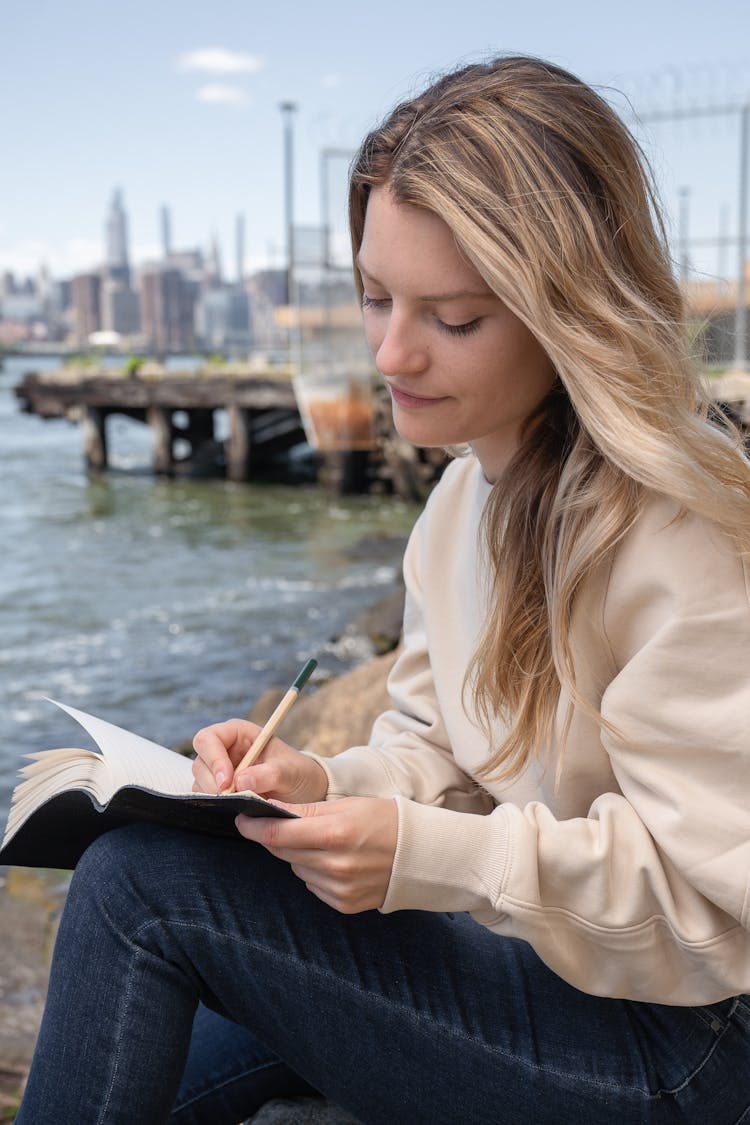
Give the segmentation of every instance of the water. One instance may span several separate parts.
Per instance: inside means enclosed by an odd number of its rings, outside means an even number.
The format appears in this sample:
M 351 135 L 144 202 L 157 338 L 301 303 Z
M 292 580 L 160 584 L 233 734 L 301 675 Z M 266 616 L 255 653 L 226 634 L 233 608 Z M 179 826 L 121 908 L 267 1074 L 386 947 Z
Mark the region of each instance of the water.
M 0 454 L 3 478 L 2 524 L 3 552 L 0 567 L 0 710 L 3 734 L 0 744 L 0 823 L 2 827 L 22 754 L 59 745 L 89 745 L 85 735 L 43 698 L 47 696 L 73 704 L 166 745 L 180 743 L 202 725 L 245 712 L 263 689 L 289 683 L 311 655 L 320 661 L 319 675 L 335 674 L 352 665 L 362 653 L 331 640 L 364 607 L 390 589 L 400 566 L 401 537 L 409 531 L 418 509 L 388 498 L 338 498 L 308 487 L 238 485 L 219 480 L 158 481 L 149 474 L 150 442 L 147 427 L 117 417 L 108 423 L 113 473 L 92 481 L 83 472 L 81 433 L 64 420 L 46 421 L 21 414 L 11 390 L 25 370 L 58 365 L 55 361 L 11 358 L 0 372 Z

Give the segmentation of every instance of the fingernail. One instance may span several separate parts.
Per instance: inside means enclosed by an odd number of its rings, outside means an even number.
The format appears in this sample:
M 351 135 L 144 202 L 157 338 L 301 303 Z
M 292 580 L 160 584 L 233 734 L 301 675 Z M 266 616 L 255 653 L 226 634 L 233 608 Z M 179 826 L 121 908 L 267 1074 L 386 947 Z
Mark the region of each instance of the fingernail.
M 218 790 L 221 790 L 225 784 L 227 779 L 226 774 L 222 771 L 218 771 L 215 775 L 215 780 Z

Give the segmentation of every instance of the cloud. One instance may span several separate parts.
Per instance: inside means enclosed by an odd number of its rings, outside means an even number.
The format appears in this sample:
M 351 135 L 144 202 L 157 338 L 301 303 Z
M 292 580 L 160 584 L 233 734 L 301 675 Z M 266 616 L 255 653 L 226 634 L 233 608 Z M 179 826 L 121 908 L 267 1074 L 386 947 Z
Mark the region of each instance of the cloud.
M 42 263 L 46 263 L 55 277 L 64 277 L 98 268 L 104 256 L 103 240 L 82 237 L 72 237 L 56 243 L 39 240 L 23 240 L 11 245 L 0 248 L 0 270 L 9 269 L 23 276 L 34 276 Z
M 181 71 L 197 71 L 212 74 L 220 75 L 246 73 L 257 73 L 265 64 L 263 58 L 248 53 L 231 51 L 221 47 L 206 47 L 185 52 L 177 59 L 177 69 Z
M 239 87 L 225 84 L 210 84 L 200 88 L 196 93 L 197 100 L 207 103 L 218 104 L 246 105 L 250 100 L 246 92 Z

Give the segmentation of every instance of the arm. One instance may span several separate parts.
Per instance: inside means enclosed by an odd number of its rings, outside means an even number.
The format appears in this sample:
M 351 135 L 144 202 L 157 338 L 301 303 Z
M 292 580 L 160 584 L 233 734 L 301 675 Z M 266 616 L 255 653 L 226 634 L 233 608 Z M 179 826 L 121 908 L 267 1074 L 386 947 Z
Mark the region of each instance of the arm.
M 690 517 L 674 524 L 645 519 L 617 554 L 605 616 L 616 673 L 603 694 L 600 713 L 620 732 L 601 735 L 619 789 L 601 793 L 582 816 L 559 820 L 544 801 L 501 805 L 489 816 L 463 816 L 398 798 L 400 835 L 384 908 L 466 909 L 495 931 L 527 940 L 556 972 L 586 992 L 668 1003 L 707 1003 L 750 989 L 750 733 L 750 617 L 746 574 L 735 554 L 705 522 Z
M 422 610 L 421 563 L 423 516 L 412 531 L 404 557 L 405 601 L 403 650 L 389 676 L 388 689 L 394 706 L 375 721 L 368 747 L 352 747 L 331 759 L 309 754 L 325 771 L 328 777 L 328 798 L 335 799 L 344 796 L 404 797 L 422 804 L 468 811 L 487 812 L 493 805 L 492 800 L 455 761 L 438 702 L 428 651 L 428 637 Z

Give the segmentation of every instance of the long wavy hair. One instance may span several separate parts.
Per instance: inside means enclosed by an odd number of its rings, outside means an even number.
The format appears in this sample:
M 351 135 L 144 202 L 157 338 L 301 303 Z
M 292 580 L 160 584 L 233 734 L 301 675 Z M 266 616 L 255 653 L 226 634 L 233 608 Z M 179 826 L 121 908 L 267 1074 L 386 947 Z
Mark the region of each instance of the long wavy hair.
M 489 735 L 495 715 L 504 717 L 508 736 L 491 748 L 484 775 L 503 779 L 518 773 L 541 747 L 551 746 L 562 685 L 575 703 L 603 724 L 598 712 L 577 690 L 569 627 L 575 595 L 587 574 L 611 553 L 638 516 L 646 488 L 672 497 L 682 509 L 702 514 L 723 527 L 743 554 L 750 552 L 750 471 L 737 434 L 714 426 L 699 371 L 690 353 L 683 301 L 672 272 L 662 220 L 644 156 L 620 118 L 599 94 L 566 70 L 533 57 L 513 56 L 464 67 L 439 79 L 420 95 L 400 105 L 363 141 L 350 173 L 349 217 L 357 286 L 363 292 L 355 260 L 362 241 L 368 197 L 372 188 L 387 186 L 396 201 L 429 210 L 449 225 L 458 247 L 498 297 L 527 325 L 548 354 L 558 376 L 552 391 L 527 425 L 517 454 L 492 491 L 483 515 L 482 536 L 491 566 L 491 610 L 467 675 L 476 713 Z

